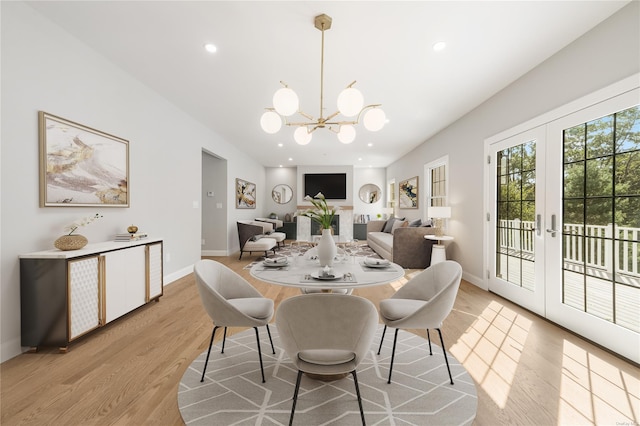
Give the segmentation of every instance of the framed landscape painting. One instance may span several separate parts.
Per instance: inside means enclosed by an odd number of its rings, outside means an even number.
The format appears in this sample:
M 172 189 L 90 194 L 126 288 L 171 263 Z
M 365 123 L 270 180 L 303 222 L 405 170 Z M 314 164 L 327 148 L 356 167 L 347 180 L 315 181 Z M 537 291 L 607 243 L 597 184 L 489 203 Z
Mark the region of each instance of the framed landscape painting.
M 84 206 L 129 207 L 129 141 L 47 113 L 40 110 L 39 115 L 40 172 L 40 206 Z
M 252 183 L 245 180 L 236 178 L 236 208 L 243 209 L 254 209 L 256 206 L 256 185 Z
M 399 184 L 399 208 L 418 208 L 418 176 L 402 181 Z

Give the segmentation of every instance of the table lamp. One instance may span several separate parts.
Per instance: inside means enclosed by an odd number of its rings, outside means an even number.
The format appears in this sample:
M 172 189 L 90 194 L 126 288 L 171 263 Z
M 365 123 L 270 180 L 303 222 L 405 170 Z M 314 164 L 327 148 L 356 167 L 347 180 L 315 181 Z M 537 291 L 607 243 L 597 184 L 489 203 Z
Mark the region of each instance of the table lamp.
M 434 219 L 435 235 L 438 236 L 443 236 L 443 219 L 451 217 L 451 208 L 447 206 L 429 206 L 428 209 L 428 216 Z

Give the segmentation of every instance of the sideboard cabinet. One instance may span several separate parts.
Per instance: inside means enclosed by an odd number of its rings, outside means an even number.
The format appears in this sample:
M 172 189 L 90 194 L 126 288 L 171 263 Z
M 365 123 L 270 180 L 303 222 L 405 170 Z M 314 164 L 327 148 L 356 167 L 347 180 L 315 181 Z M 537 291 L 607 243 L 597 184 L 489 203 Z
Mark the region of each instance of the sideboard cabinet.
M 35 350 L 41 346 L 58 346 L 63 353 L 72 341 L 116 319 L 153 300 L 158 301 L 163 294 L 162 239 L 146 239 L 132 242 L 110 242 L 86 245 L 83 249 L 71 251 L 50 250 L 20 255 L 21 315 L 21 344 Z

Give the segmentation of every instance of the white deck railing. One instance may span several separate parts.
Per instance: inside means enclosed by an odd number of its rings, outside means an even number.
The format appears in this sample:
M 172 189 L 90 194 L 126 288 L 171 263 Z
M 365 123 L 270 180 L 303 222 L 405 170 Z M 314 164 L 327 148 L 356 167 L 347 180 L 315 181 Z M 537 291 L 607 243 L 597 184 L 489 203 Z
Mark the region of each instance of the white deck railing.
M 621 227 L 610 224 L 606 226 L 574 224 L 564 224 L 563 230 L 564 238 L 564 261 L 584 264 L 588 267 L 602 269 L 608 272 L 613 272 L 616 264 L 615 272 L 635 276 L 640 276 L 640 261 L 639 252 L 640 228 Z M 519 250 L 533 255 L 535 246 L 535 222 L 516 220 L 500 220 L 499 245 L 501 249 L 514 250 Z

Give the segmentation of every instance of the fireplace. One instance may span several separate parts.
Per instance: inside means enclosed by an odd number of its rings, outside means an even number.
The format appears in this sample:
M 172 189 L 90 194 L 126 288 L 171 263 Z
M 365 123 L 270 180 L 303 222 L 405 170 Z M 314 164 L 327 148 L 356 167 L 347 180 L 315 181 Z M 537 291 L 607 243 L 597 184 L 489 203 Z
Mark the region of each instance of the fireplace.
M 339 234 L 340 226 L 340 215 L 335 215 L 333 218 L 331 226 L 333 230 L 333 235 L 341 235 Z M 321 227 L 319 223 L 315 221 L 311 221 L 311 235 L 321 235 Z

